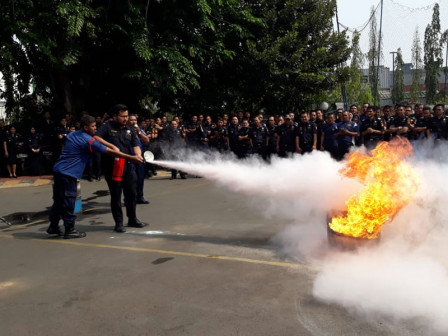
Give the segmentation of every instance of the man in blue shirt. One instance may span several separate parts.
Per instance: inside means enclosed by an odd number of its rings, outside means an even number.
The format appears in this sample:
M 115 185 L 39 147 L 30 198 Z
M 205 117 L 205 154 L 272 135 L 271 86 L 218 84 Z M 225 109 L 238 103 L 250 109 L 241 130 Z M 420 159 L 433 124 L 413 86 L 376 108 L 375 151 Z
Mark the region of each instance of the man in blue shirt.
M 338 155 L 337 159 L 341 161 L 348 152 L 349 152 L 351 147 L 354 146 L 354 137 L 359 137 L 359 127 L 357 123 L 350 120 L 349 112 L 346 111 L 342 113 L 342 122 L 338 124 L 338 132 L 334 134 L 334 137 L 337 138 L 338 144 Z
M 113 145 L 103 140 L 98 140 L 92 137 L 96 131 L 96 125 L 95 118 L 85 115 L 81 121 L 81 130 L 76 131 L 67 135 L 64 148 L 58 160 L 54 166 L 53 204 L 49 215 L 50 225 L 46 233 L 61 235 L 61 231 L 59 228 L 59 220 L 63 219 L 65 230 L 63 239 L 80 238 L 87 236 L 84 232 L 78 232 L 75 228 L 76 215 L 74 213 L 75 204 L 77 193 L 77 180 L 81 178 L 85 167 L 91 158 L 93 152 L 104 153 L 141 163 L 144 159 L 140 156 L 133 156 L 122 153 Z

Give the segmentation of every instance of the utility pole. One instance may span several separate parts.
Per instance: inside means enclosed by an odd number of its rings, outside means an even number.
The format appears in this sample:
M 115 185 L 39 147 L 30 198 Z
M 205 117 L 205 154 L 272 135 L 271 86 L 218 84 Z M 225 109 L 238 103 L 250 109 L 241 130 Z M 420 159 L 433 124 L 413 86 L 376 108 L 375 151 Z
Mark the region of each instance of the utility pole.
M 344 110 L 348 110 L 348 106 L 347 95 L 346 90 L 345 83 L 342 83 L 341 86 L 341 90 L 344 106 Z M 338 11 L 337 2 L 336 4 L 336 8 L 335 12 L 336 16 L 337 26 L 338 33 L 340 33 L 340 29 L 338 15 Z
M 393 61 L 392 68 L 393 75 L 392 88 L 391 93 L 394 92 L 395 88 L 395 60 L 394 61 L 395 57 L 395 54 L 399 53 L 396 51 L 391 52 L 389 53 L 392 54 Z
M 378 46 L 378 54 L 377 67 L 377 71 L 375 87 L 375 98 L 374 96 L 375 101 L 375 105 L 380 106 L 379 90 L 378 85 L 379 87 L 379 72 L 381 53 L 381 49 L 382 33 L 382 29 L 383 9 L 383 0 L 381 0 L 380 25 L 379 33 Z

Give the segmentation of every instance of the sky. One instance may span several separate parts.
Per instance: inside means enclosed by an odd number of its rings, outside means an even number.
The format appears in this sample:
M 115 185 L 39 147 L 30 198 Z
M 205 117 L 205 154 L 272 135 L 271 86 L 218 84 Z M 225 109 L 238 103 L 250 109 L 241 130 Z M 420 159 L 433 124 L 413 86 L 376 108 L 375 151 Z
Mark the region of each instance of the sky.
M 383 0 L 383 24 L 382 28 L 383 42 L 383 60 L 381 64 L 392 68 L 392 56 L 391 52 L 401 48 L 404 62 L 411 63 L 412 59 L 412 53 L 411 51 L 416 28 L 418 27 L 420 39 L 420 44 L 423 51 L 424 33 L 427 25 L 431 23 L 433 11 L 433 5 L 439 2 L 440 10 L 441 33 L 448 29 L 448 0 Z M 339 18 L 339 22 L 343 25 L 348 27 L 352 30 L 357 29 L 358 31 L 365 27 L 361 34 L 360 46 L 363 53 L 367 53 L 369 46 L 369 39 L 370 25 L 364 26 L 368 21 L 371 14 L 372 7 L 376 8 L 379 4 L 381 0 L 337 0 Z M 379 30 L 380 25 L 380 6 L 376 12 L 377 26 Z M 443 50 L 444 64 L 446 55 L 446 45 Z

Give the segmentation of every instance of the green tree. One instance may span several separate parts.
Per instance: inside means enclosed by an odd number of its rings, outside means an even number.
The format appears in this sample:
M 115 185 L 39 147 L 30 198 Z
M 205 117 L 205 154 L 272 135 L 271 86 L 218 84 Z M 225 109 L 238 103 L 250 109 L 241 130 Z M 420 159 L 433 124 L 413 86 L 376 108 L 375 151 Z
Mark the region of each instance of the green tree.
M 375 10 L 372 6 L 371 12 L 371 16 L 369 36 L 369 50 L 367 54 L 369 74 L 369 85 L 374 94 L 374 97 L 377 97 L 379 84 L 378 71 L 379 63 L 378 65 L 379 49 L 379 45 L 378 40 L 379 40 L 377 28 L 377 24 L 375 15 Z
M 448 93 L 447 87 L 448 67 L 446 62 L 445 65 L 443 68 L 445 80 L 444 80 L 443 99 L 443 103 L 446 104 L 448 103 L 447 99 Z M 445 46 L 446 44 L 446 60 L 448 60 L 448 29 L 444 31 L 441 36 L 440 43 L 441 47 Z
M 422 61 L 422 50 L 421 48 L 418 26 L 415 31 L 414 36 L 412 50 L 412 63 L 413 67 L 412 74 L 412 81 L 410 97 L 412 101 L 417 102 L 419 101 L 421 91 L 420 84 L 421 77 Z
M 400 48 L 398 48 L 394 66 L 394 76 L 395 76 L 393 88 L 392 93 L 392 102 L 395 103 L 402 102 L 404 99 L 404 72 L 403 65 L 404 63 L 402 57 L 402 53 Z
M 362 69 L 364 62 L 365 57 L 360 48 L 359 44 L 360 34 L 356 31 L 355 31 L 352 38 L 351 53 L 351 62 L 349 70 L 350 72 L 349 79 L 346 84 L 347 96 L 349 104 L 358 104 L 364 102 L 373 102 L 374 98 L 370 87 L 367 82 L 368 81 L 363 80 L 363 74 Z
M 233 57 L 236 51 L 228 49 L 223 40 L 228 31 L 244 33 L 245 29 L 242 25 L 256 20 L 248 11 L 238 7 L 238 1 L 234 0 L 178 2 L 174 0 L 148 2 L 140 0 L 132 2 L 111 1 L 105 6 L 103 1 L 95 0 L 44 0 L 40 1 L 14 0 L 14 7 L 3 1 L 0 6 L 6 22 L 2 25 L 0 39 L 2 44 L 0 69 L 9 81 L 15 80 L 16 85 L 7 85 L 5 95 L 11 105 L 18 104 L 16 91 L 25 95 L 32 77 L 37 95 L 51 102 L 57 112 L 79 112 L 84 109 L 98 113 L 118 101 L 125 102 L 134 110 L 139 109 L 138 102 L 163 97 L 168 104 L 173 101 L 173 96 L 191 92 L 199 87 L 198 67 L 210 67 Z M 237 18 L 229 22 L 223 13 L 233 10 Z
M 336 0 L 294 0 L 290 1 L 270 0 L 265 0 L 260 7 L 260 13 L 265 23 L 265 27 L 260 32 L 255 41 L 249 41 L 249 56 L 253 67 L 257 68 L 260 75 L 257 96 L 262 98 L 262 103 L 270 109 L 278 112 L 294 110 L 300 107 L 314 106 L 313 93 L 331 89 L 347 77 L 348 72 L 346 67 L 337 67 L 348 59 L 350 51 L 345 31 L 339 34 L 333 30 L 332 18 L 335 12 Z
M 439 72 L 443 61 L 442 58 L 442 49 L 440 43 L 440 33 L 441 29 L 440 25 L 439 4 L 435 3 L 433 10 L 432 22 L 426 27 L 424 39 L 424 61 L 426 73 L 425 81 L 426 91 L 426 102 L 430 104 L 435 102 L 439 87 Z

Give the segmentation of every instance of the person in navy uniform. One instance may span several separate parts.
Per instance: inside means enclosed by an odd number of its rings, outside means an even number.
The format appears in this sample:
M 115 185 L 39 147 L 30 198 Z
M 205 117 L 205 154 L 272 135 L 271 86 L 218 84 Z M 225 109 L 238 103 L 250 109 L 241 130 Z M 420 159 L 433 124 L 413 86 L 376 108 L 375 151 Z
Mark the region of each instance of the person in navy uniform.
M 296 151 L 301 154 L 308 153 L 312 152 L 316 148 L 317 140 L 317 129 L 315 123 L 309 121 L 309 114 L 303 110 L 300 114 L 300 121 L 296 130 Z
M 252 149 L 252 153 L 258 155 L 264 159 L 266 159 L 266 140 L 268 133 L 267 128 L 261 124 L 261 119 L 257 116 L 253 118 L 253 122 L 252 126 L 249 131 L 249 137 L 251 141 Z
M 423 108 L 421 117 L 417 119 L 416 123 L 413 129 L 413 134 L 412 139 L 415 140 L 420 140 L 429 137 L 432 119 L 431 121 L 431 110 L 429 106 Z
M 178 126 L 177 120 L 172 120 L 169 127 L 166 129 L 168 141 L 169 145 L 166 152 L 168 159 L 173 160 L 179 160 L 178 156 L 179 152 L 184 146 L 184 137 L 181 130 Z M 171 169 L 171 180 L 176 179 L 178 171 L 179 172 L 181 179 L 186 179 L 186 174 L 183 172 L 175 169 Z
M 43 171 L 43 158 L 41 148 L 42 144 L 41 143 L 41 134 L 37 133 L 36 128 L 32 126 L 26 140 L 29 167 L 31 176 L 37 176 L 42 175 Z
M 345 111 L 342 114 L 342 122 L 338 124 L 338 132 L 333 135 L 337 138 L 338 144 L 338 152 L 337 159 L 342 160 L 346 154 L 350 151 L 351 147 L 354 146 L 354 137 L 359 137 L 359 127 L 357 123 L 350 120 L 349 112 Z
M 316 127 L 316 132 L 317 138 L 316 149 L 320 149 L 322 145 L 321 141 L 322 135 L 322 130 L 323 126 L 325 123 L 323 113 L 321 109 L 317 109 L 319 110 L 316 110 L 316 119 L 314 123 L 315 123 Z
M 375 113 L 378 107 L 375 106 L 370 106 L 367 108 L 366 117 L 367 117 L 361 125 L 360 131 L 362 139 L 362 143 L 368 150 L 372 150 L 377 146 L 378 142 L 382 141 L 385 130 L 385 126 L 382 119 L 378 117 L 375 117 Z
M 335 117 L 334 113 L 328 113 L 326 116 L 326 121 L 322 128 L 322 132 L 321 141 L 322 147 L 319 149 L 329 152 L 332 158 L 336 159 L 338 154 L 338 142 L 334 135 L 339 131 L 338 125 L 335 121 Z
M 187 146 L 193 149 L 201 150 L 205 150 L 208 146 L 207 132 L 203 128 L 202 122 L 198 121 L 198 118 L 195 114 L 191 119 L 190 123 L 187 124 L 185 129 Z
M 267 156 L 268 160 L 270 158 L 272 154 L 276 153 L 276 129 L 277 125 L 275 124 L 275 120 L 274 116 L 269 116 L 267 122 L 267 131 L 268 133 L 266 139 L 266 146 Z
M 228 135 L 229 139 L 229 145 L 230 149 L 234 154 L 238 156 L 238 152 L 239 148 L 238 144 L 239 144 L 238 138 L 239 134 L 239 128 L 240 128 L 239 124 L 239 120 L 237 116 L 233 116 L 230 124 L 227 128 Z
M 405 106 L 398 103 L 396 111 L 396 114 L 393 119 L 389 128 L 392 137 L 399 136 L 403 137 L 408 138 L 410 129 L 410 120 L 405 114 Z
M 395 114 L 395 110 L 389 105 L 385 105 L 383 108 L 383 121 L 385 125 L 386 129 L 382 139 L 385 141 L 390 141 L 392 134 L 390 130 L 390 128 L 394 120 Z
M 104 176 L 108 185 L 111 197 L 111 210 L 115 223 L 114 231 L 121 233 L 126 232 L 123 223 L 123 217 L 121 197 L 123 192 L 126 200 L 125 204 L 128 221 L 128 226 L 132 227 L 141 228 L 146 225 L 139 220 L 136 213 L 137 181 L 136 167 L 130 159 L 123 162 L 104 155 L 102 159 Z M 113 107 L 113 119 L 101 126 L 97 133 L 96 138 L 103 139 L 117 147 L 122 152 L 129 155 L 135 154 L 138 158 L 142 155 L 138 141 L 138 137 L 135 128 L 127 125 L 129 117 L 128 108 L 122 104 L 118 104 Z
M 210 147 L 215 149 L 219 151 L 220 153 L 224 153 L 228 152 L 229 148 L 229 141 L 228 132 L 227 128 L 224 127 L 224 121 L 220 118 L 215 125 L 217 126 L 211 129 L 210 138 Z
M 17 168 L 17 157 L 19 146 L 21 146 L 21 139 L 14 126 L 10 126 L 9 130 L 6 133 L 3 140 L 3 145 L 7 167 L 8 172 L 10 178 L 17 178 L 16 172 Z
M 442 140 L 446 140 L 447 136 L 447 119 L 444 115 L 444 105 L 442 104 L 438 104 L 434 106 L 433 111 L 434 116 L 431 119 L 430 125 L 429 128 L 429 133 L 431 137 L 435 140 L 439 141 Z
M 77 193 L 77 182 L 82 176 L 85 166 L 90 159 L 93 152 L 99 152 L 137 162 L 143 162 L 143 158 L 137 155 L 133 156 L 125 154 L 120 152 L 117 147 L 102 140 L 101 141 L 93 137 L 96 130 L 96 126 L 95 119 L 88 115 L 84 115 L 81 120 L 81 130 L 76 131 L 67 135 L 65 145 L 63 150 L 53 169 L 54 176 L 53 193 L 53 204 L 51 208 L 49 218 L 50 224 L 47 230 L 47 234 L 54 234 L 61 235 L 61 231 L 59 227 L 59 220 L 63 220 L 65 229 L 64 236 L 65 239 L 80 238 L 87 236 L 84 232 L 80 232 L 75 229 L 75 224 L 76 216 L 74 213 L 75 204 Z
M 296 152 L 296 127 L 292 123 L 290 116 L 287 114 L 284 118 L 284 123 L 276 128 L 276 151 L 280 157 L 286 157 Z
M 144 189 L 145 169 L 145 165 L 136 165 L 137 182 L 136 199 L 136 204 L 149 204 L 149 201 L 144 198 Z M 148 145 L 150 141 L 149 137 L 144 130 L 139 127 L 138 122 L 137 116 L 135 114 L 131 114 L 129 117 L 128 123 L 131 128 L 134 127 L 137 134 L 138 140 L 138 144 L 140 148 L 141 153 L 145 152 L 144 151 L 144 145 Z
M 252 152 L 252 144 L 250 136 L 250 129 L 249 122 L 247 119 L 243 119 L 242 124 L 238 131 L 238 156 L 241 160 L 241 158 L 245 158 L 251 154 Z

